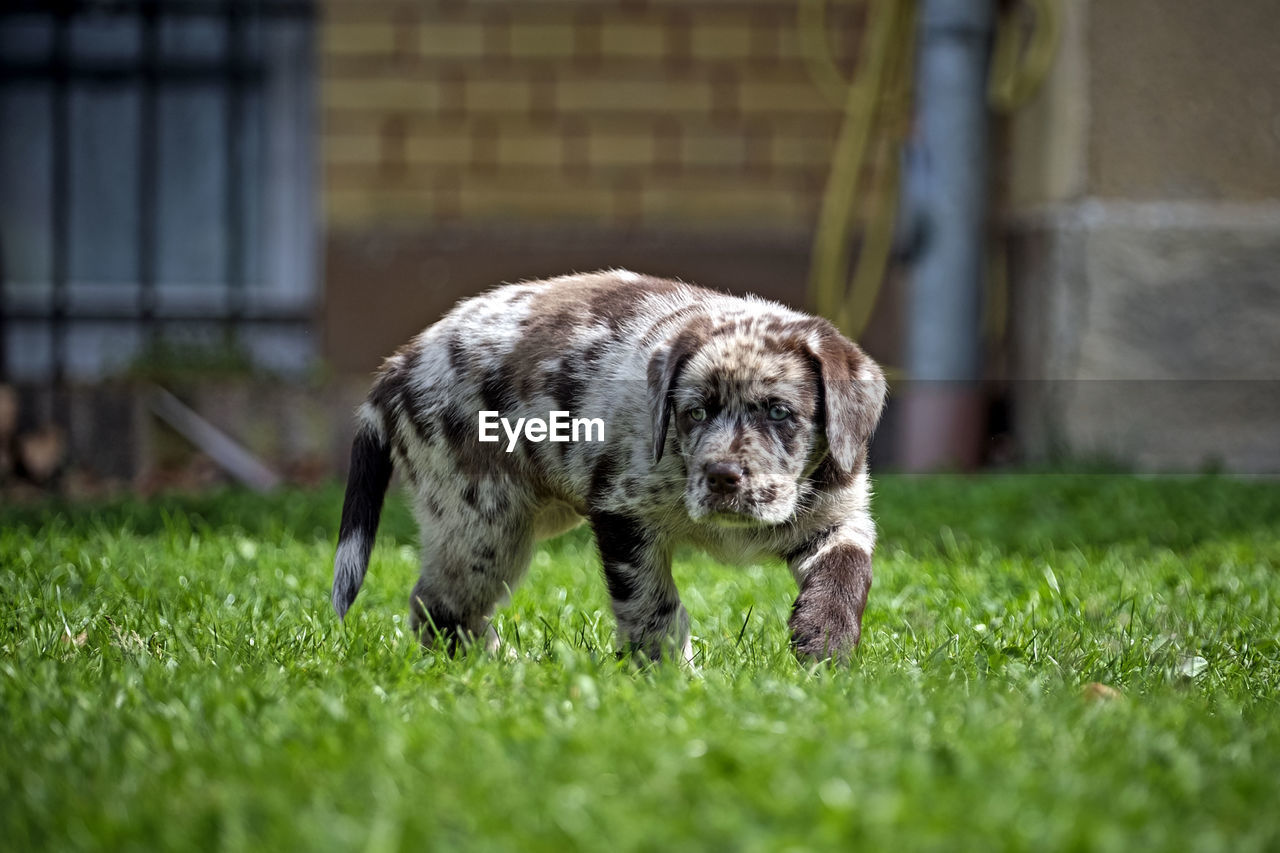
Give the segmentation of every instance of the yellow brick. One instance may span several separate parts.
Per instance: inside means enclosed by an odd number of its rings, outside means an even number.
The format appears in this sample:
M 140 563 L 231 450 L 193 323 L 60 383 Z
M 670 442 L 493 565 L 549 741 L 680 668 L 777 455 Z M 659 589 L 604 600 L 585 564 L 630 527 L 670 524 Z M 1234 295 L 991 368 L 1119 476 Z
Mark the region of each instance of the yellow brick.
M 568 24 L 534 24 L 512 23 L 510 30 L 510 50 L 513 56 L 521 58 L 544 58 L 569 57 L 574 54 L 575 44 L 574 27 Z
M 805 227 L 811 217 L 811 202 L 803 193 L 788 187 L 751 186 L 727 181 L 720 184 L 669 186 L 657 186 L 649 184 L 642 188 L 642 208 L 644 219 L 654 222 L 678 221 L 713 226 L 725 224 L 766 226 L 770 228 Z
M 416 221 L 434 219 L 437 211 L 439 193 L 430 188 L 398 188 L 393 190 L 383 190 L 374 197 L 374 211 L 377 218 L 382 221 L 400 221 L 411 220 Z
M 517 135 L 501 135 L 497 142 L 497 160 L 500 167 L 506 165 L 557 167 L 563 163 L 563 143 L 559 136 L 550 134 L 530 135 L 524 133 Z
M 784 60 L 793 60 L 801 57 L 802 51 L 798 31 L 794 26 L 786 26 L 778 32 L 778 56 Z
M 829 20 L 827 48 L 835 59 L 846 77 L 850 77 L 853 70 L 853 63 L 849 60 L 863 46 L 864 30 L 856 27 L 839 28 L 833 21 Z M 780 59 L 797 61 L 797 67 L 801 67 L 806 49 L 806 43 L 801 41 L 800 34 L 795 24 L 788 20 L 788 24 L 778 31 L 778 55 Z
M 484 32 L 482 23 L 435 23 L 425 20 L 419 27 L 418 47 L 424 57 L 459 57 L 480 56 L 483 52 Z
M 322 174 L 326 190 L 344 190 L 365 188 L 377 179 L 378 167 L 376 163 L 353 164 L 346 163 L 324 162 Z
M 514 186 L 508 185 L 482 184 L 473 181 L 464 183 L 460 193 L 461 216 L 470 219 L 546 221 L 550 219 L 607 221 L 611 218 L 614 207 L 614 194 L 606 188 L 570 186 L 554 181 L 541 185 Z
M 391 23 L 327 23 L 322 28 L 322 54 L 329 56 L 343 56 L 388 53 L 395 49 L 395 33 Z
M 424 111 L 438 109 L 440 102 L 440 90 L 436 82 L 393 78 L 341 78 L 326 80 L 322 86 L 322 99 L 325 109 Z
M 645 111 L 649 112 L 688 111 L 704 112 L 710 109 L 712 102 L 711 88 L 707 83 L 698 81 L 651 81 L 568 80 L 560 82 L 557 88 L 557 103 L 563 111 Z
M 774 139 L 771 148 L 771 159 L 774 164 L 785 167 L 821 166 L 829 163 L 833 149 L 834 138 L 826 137 L 777 135 Z
M 367 193 L 359 190 L 342 190 L 326 189 L 323 199 L 323 213 L 326 224 L 333 225 L 359 224 L 369 220 L 371 209 Z
M 377 0 L 322 0 L 316 4 L 319 8 L 321 20 L 326 23 L 335 22 L 363 22 L 372 19 L 389 18 L 398 10 L 394 4 Z M 406 4 L 399 4 L 403 9 Z
M 739 105 L 744 112 L 785 112 L 790 113 L 817 112 L 830 112 L 836 109 L 811 82 L 784 82 L 760 81 L 743 83 L 739 90 Z
M 392 189 L 348 189 L 330 190 L 325 193 L 324 208 L 326 223 L 330 225 L 346 225 L 430 221 L 436 218 L 438 206 L 438 194 L 435 190 L 424 187 L 408 187 Z
M 651 135 L 645 132 L 631 134 L 603 133 L 591 135 L 587 141 L 587 154 L 590 164 L 602 166 L 624 166 L 647 165 L 655 161 L 655 142 Z
M 710 166 L 741 167 L 747 160 L 747 139 L 741 135 L 719 134 L 687 134 L 681 138 L 680 155 L 681 162 L 695 166 Z
M 469 134 L 460 128 L 449 129 L 438 128 L 414 133 L 407 138 L 405 145 L 406 161 L 412 165 L 446 165 L 450 164 L 463 165 L 471 160 L 471 140 Z
M 343 135 L 323 135 L 322 140 L 322 156 L 325 163 L 342 164 L 365 164 L 378 162 L 381 156 L 381 139 L 375 134 L 345 134 Z
M 605 23 L 601 29 L 601 51 L 605 56 L 628 57 L 661 57 L 666 49 L 666 33 L 662 26 L 655 24 L 631 23 Z
M 703 24 L 694 27 L 691 34 L 691 50 L 694 57 L 701 59 L 723 59 L 747 57 L 751 52 L 751 28 L 745 24 Z
M 469 112 L 500 112 L 513 113 L 529 111 L 531 103 L 531 90 L 528 82 L 519 80 L 498 81 L 486 80 L 473 80 L 466 83 L 465 94 L 465 109 Z

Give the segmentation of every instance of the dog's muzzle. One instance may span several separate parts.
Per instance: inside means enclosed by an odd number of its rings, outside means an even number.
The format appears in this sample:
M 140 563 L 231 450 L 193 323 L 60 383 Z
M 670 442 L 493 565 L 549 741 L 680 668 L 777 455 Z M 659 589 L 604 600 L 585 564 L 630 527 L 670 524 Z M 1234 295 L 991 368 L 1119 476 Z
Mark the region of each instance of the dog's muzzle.
M 777 495 L 776 488 L 769 486 L 762 487 L 753 483 L 749 471 L 739 463 L 731 461 L 717 461 L 707 463 L 703 466 L 696 493 L 696 502 L 702 511 L 694 515 L 720 524 L 739 525 L 775 524 L 778 519 L 772 517 L 776 512 L 776 507 L 770 507 Z

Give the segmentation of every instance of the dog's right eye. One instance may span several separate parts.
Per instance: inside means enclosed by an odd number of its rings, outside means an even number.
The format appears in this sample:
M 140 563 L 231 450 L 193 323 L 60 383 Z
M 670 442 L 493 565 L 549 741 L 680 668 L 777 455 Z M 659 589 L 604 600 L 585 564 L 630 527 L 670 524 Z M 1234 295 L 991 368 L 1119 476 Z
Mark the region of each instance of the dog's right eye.
M 705 407 L 696 407 L 688 410 L 687 415 L 692 421 L 700 423 L 706 420 L 707 416 L 707 411 Z

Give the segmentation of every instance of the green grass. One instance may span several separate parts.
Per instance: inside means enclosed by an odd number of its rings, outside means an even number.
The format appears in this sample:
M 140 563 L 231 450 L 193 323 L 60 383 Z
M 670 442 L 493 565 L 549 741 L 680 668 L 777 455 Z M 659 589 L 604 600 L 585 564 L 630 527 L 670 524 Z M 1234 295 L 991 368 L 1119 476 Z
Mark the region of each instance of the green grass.
M 343 628 L 327 603 L 339 491 L 0 509 L 0 845 L 7 849 L 655 850 L 920 849 L 1276 850 L 1280 845 L 1280 484 L 1223 480 L 1028 475 L 978 478 L 882 478 L 876 486 L 881 541 L 860 653 L 849 669 L 803 668 L 789 655 L 784 624 L 795 589 L 782 565 L 724 567 L 687 553 L 676 569 L 694 624 L 700 672 L 670 666 L 637 670 L 612 655 L 613 626 L 591 541 L 579 531 L 545 547 L 496 624 L 519 652 L 513 661 L 473 653 L 455 660 L 420 651 L 403 631 L 415 563 L 412 522 L 400 501 L 390 504 L 368 582 Z M 1122 690 L 1123 700 L 1090 703 L 1080 687 L 1097 680 Z

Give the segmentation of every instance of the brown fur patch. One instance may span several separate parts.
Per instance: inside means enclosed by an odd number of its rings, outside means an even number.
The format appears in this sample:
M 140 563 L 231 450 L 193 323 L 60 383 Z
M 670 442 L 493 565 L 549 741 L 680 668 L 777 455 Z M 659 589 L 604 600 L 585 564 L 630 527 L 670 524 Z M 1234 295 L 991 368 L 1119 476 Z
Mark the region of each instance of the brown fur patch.
M 813 659 L 847 659 L 860 642 L 862 617 L 872 582 L 871 556 L 865 552 L 850 545 L 837 545 L 819 556 L 802 581 L 800 593 L 794 604 L 789 624 L 797 654 Z

